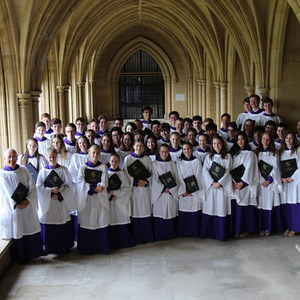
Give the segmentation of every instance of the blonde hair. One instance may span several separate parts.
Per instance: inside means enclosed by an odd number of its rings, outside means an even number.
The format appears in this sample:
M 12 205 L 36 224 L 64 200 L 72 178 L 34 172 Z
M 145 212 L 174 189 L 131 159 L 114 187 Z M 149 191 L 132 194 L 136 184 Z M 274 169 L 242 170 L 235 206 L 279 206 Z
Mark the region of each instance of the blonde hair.
M 60 149 L 61 159 L 64 160 L 68 160 L 67 155 L 66 155 L 68 151 L 66 150 L 64 141 L 61 134 L 53 134 L 50 140 L 50 144 L 53 149 L 52 143 L 54 138 L 55 139 L 56 138 L 60 140 L 61 145 Z

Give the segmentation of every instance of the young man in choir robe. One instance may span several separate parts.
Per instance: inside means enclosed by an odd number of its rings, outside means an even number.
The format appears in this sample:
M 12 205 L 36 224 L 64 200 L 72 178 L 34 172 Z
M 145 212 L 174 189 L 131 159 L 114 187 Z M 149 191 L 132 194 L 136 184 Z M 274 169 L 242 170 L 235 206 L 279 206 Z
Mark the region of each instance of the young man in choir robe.
M 75 153 L 76 140 L 75 135 L 76 131 L 76 127 L 75 124 L 71 123 L 68 123 L 65 128 L 66 137 L 64 139 L 65 146 L 66 150 L 72 153 L 72 154 Z
M 264 132 L 264 127 L 260 126 L 256 126 L 254 129 L 254 137 L 253 141 L 249 143 L 250 146 L 252 151 L 255 151 L 258 147 L 259 144 L 261 140 L 262 135 Z
M 273 100 L 269 98 L 265 98 L 267 99 L 263 99 L 263 106 L 264 112 L 262 115 L 262 125 L 264 125 L 267 121 L 271 120 L 275 122 L 277 126 L 281 121 L 280 117 L 272 112 L 273 106 Z
M 53 132 L 53 130 L 51 128 L 51 118 L 49 114 L 47 113 L 43 113 L 41 117 L 41 121 L 45 124 L 46 128 L 45 134 L 46 138 L 50 139 L 50 137 Z
M 123 117 L 119 116 L 117 117 L 116 117 L 113 119 L 114 127 L 119 127 L 121 130 L 123 135 L 122 127 L 123 128 L 124 121 Z
M 171 111 L 169 114 L 170 130 L 171 133 L 175 131 L 176 131 L 175 123 L 176 121 L 179 117 L 179 113 L 176 111 Z
M 224 140 L 228 138 L 227 127 L 231 120 L 231 116 L 227 113 L 223 113 L 225 114 L 222 114 L 221 119 L 222 126 L 218 131 L 217 133 L 221 136 L 222 136 Z
M 39 153 L 45 156 L 46 154 L 46 150 L 49 146 L 50 148 L 50 141 L 45 135 L 46 130 L 46 126 L 44 122 L 37 122 L 35 125 L 35 137 L 38 142 L 38 147 Z
M 135 126 L 136 124 L 136 129 L 141 130 L 143 130 L 143 124 L 141 120 L 137 119 L 135 120 L 134 121 Z
M 213 123 L 208 123 L 210 124 L 206 125 L 206 134 L 208 135 L 209 139 L 209 144 L 211 144 L 212 137 L 217 134 L 217 125 Z
M 193 127 L 196 129 L 197 133 L 197 138 L 201 133 L 202 135 L 205 131 L 202 128 L 202 117 L 198 115 L 194 115 L 196 116 L 193 116 L 192 121 L 193 119 Z
M 175 123 L 176 131 L 180 136 L 181 142 L 187 141 L 186 140 L 186 135 L 183 131 L 184 125 L 184 120 L 182 118 L 178 118 Z
M 152 121 L 151 128 L 152 134 L 153 134 L 157 141 L 161 139 L 162 138 L 161 136 L 160 127 L 161 123 L 157 120 L 153 120 L 155 121 Z
M 85 129 L 86 131 L 86 120 L 84 118 L 80 117 L 75 120 L 76 130 L 75 138 L 77 139 L 81 136 L 84 135 Z
M 230 122 L 227 127 L 228 137 L 225 139 L 224 140 L 226 147 L 227 151 L 229 152 L 233 145 L 234 144 L 235 138 L 237 131 L 237 124 L 234 122 Z
M 53 118 L 51 121 L 51 128 L 53 132 L 52 132 L 50 136 L 51 138 L 54 134 L 58 134 L 62 136 L 63 138 L 63 135 L 61 131 L 62 129 L 62 124 L 61 120 L 57 118 Z
M 152 107 L 148 106 L 144 106 L 146 107 L 143 107 L 142 114 L 143 118 L 142 122 L 143 126 L 143 130 L 145 130 L 147 129 L 151 131 L 151 125 L 152 121 L 151 119 L 153 112 L 153 111 Z
M 259 107 L 260 101 L 259 95 L 253 94 L 249 96 L 250 104 L 252 109 L 249 114 L 248 119 L 249 119 L 253 120 L 255 124 L 253 125 L 258 126 L 264 126 L 262 119 L 262 116 L 264 112 L 264 110 Z
M 172 161 L 176 162 L 179 158 L 180 157 L 182 152 L 181 143 L 180 134 L 177 132 L 172 132 L 170 136 L 170 144 L 171 142 L 170 150 L 170 154 Z
M 288 128 L 286 124 L 284 123 L 279 123 L 277 129 L 276 134 L 277 132 L 278 137 L 275 141 L 275 147 L 278 151 L 281 147 L 281 143 L 283 139 L 284 140 L 286 138 L 286 134 L 288 130 Z
M 277 136 L 276 133 L 276 129 L 277 127 L 275 122 L 271 120 L 268 120 L 265 124 L 265 132 L 269 133 L 272 137 L 274 141 Z
M 120 146 L 121 145 L 122 131 L 120 127 L 113 127 L 110 132 L 111 132 L 112 140 L 115 150 L 117 150 Z
M 106 115 L 103 114 L 98 117 L 98 118 L 100 129 L 98 131 L 98 135 L 102 136 L 104 134 L 109 132 L 108 127 L 108 119 Z
M 94 143 L 98 145 L 100 145 L 101 137 L 98 133 L 100 128 L 99 125 L 99 124 L 98 120 L 94 119 L 91 119 L 89 123 L 88 128 L 89 129 L 93 130 L 95 133 L 95 138 Z
M 187 134 L 188 130 L 193 127 L 193 122 L 191 118 L 184 118 L 184 120 L 183 133 Z
M 161 144 L 165 143 L 166 144 L 169 146 L 170 146 L 170 125 L 167 123 L 162 123 L 160 126 L 160 133 L 162 138 L 161 139 L 157 141 L 158 147 Z
M 4 152 L 4 158 L 5 166 L 0 172 L 0 186 L 1 190 L 0 197 L 0 225 L 0 239 L 12 239 L 13 245 L 13 254 L 15 258 L 19 263 L 23 263 L 30 259 L 43 255 L 42 242 L 40 232 L 41 232 L 41 228 L 36 211 L 38 206 L 36 190 L 35 184 L 29 172 L 26 167 L 17 165 L 17 154 L 15 150 L 10 148 Z M 14 201 L 12 197 L 20 182 L 26 188 L 28 189 L 27 195 L 18 202 Z

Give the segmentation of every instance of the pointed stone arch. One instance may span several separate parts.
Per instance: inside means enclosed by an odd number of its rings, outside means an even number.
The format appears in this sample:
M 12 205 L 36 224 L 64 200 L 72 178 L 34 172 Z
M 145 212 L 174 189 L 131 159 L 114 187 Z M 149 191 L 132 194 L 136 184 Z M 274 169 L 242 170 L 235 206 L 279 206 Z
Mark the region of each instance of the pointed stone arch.
M 117 115 L 119 110 L 118 93 L 118 83 L 121 71 L 123 66 L 130 57 L 135 53 L 140 50 L 141 50 L 149 54 L 156 61 L 159 66 L 161 70 L 164 81 L 165 93 L 165 112 L 167 113 L 172 110 L 173 104 L 173 85 L 177 80 L 176 72 L 172 62 L 165 51 L 156 44 L 150 40 L 144 37 L 138 37 L 125 44 L 118 52 L 115 56 L 111 63 L 106 75 L 106 82 L 110 84 L 111 88 L 112 102 L 112 109 L 114 114 Z

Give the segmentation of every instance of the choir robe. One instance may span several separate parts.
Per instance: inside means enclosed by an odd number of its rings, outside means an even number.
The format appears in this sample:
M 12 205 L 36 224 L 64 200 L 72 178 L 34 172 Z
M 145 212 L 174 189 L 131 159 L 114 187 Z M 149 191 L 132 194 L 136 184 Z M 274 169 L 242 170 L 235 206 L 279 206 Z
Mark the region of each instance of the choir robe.
M 202 163 L 203 166 L 205 158 L 210 152 L 210 148 L 208 146 L 206 150 L 202 150 L 201 148 L 197 148 L 199 149 L 193 152 L 193 156 L 194 156 L 200 159 Z
M 73 153 L 69 152 L 64 153 L 66 154 L 66 159 L 62 159 L 60 152 L 57 156 L 57 163 L 62 166 L 66 167 L 68 170 L 71 160 L 72 154 Z
M 206 156 L 203 167 L 203 173 L 204 185 L 206 193 L 206 199 L 203 205 L 202 211 L 201 234 L 202 238 L 208 237 L 218 239 L 223 241 L 230 236 L 231 201 L 232 189 L 232 179 L 229 172 L 232 168 L 232 159 L 230 153 L 223 160 L 219 154 L 215 154 L 211 159 L 209 155 Z M 212 185 L 213 179 L 209 172 L 209 170 L 213 162 L 215 162 L 225 168 L 225 172 L 222 178 L 218 181 L 221 185 L 220 189 L 215 189 Z
M 35 156 L 31 157 L 28 157 L 28 162 L 26 163 L 31 163 L 38 171 L 45 167 L 48 163 L 46 159 L 43 155 L 40 155 L 39 161 L 39 165 L 38 166 L 37 158 Z M 23 155 L 23 154 L 18 156 L 17 164 L 21 164 L 22 159 Z
M 117 174 L 117 175 L 121 181 L 121 186 L 118 190 L 114 190 L 114 195 L 118 198 L 115 200 L 110 200 L 114 196 L 109 195 L 110 219 L 110 227 L 109 231 L 110 247 L 113 249 L 119 248 L 130 247 L 134 245 L 130 224 L 131 208 L 130 198 L 131 194 L 131 188 L 128 177 L 125 172 L 119 169 L 115 170 L 108 168 L 108 174 L 110 178 L 113 174 Z
M 152 174 L 151 197 L 151 201 L 153 208 L 154 235 L 156 240 L 165 240 L 174 238 L 177 234 L 177 228 L 178 204 L 178 192 L 179 178 L 177 168 L 175 162 L 171 161 L 168 161 L 157 160 L 153 162 L 152 166 L 153 176 Z M 168 172 L 171 173 L 177 185 L 169 190 L 169 193 L 165 193 L 165 187 L 160 180 L 159 176 L 164 174 Z
M 179 176 L 179 185 L 178 189 L 179 201 L 178 200 L 179 208 L 179 227 L 178 231 L 180 236 L 199 236 L 200 234 L 201 215 L 202 203 L 205 198 L 203 183 L 202 166 L 201 160 L 193 156 L 188 160 L 183 159 L 176 162 Z M 193 175 L 194 175 L 197 181 L 198 187 L 199 185 L 199 190 L 194 192 L 191 196 L 186 196 L 184 198 L 182 194 L 186 192 L 186 187 L 184 179 Z
M 265 111 L 259 108 L 256 112 L 252 111 L 249 112 L 248 119 L 250 119 L 254 121 L 255 122 L 254 126 L 263 126 L 266 124 L 263 124 L 262 116 L 264 112 Z M 246 118 L 245 122 L 247 120 Z
M 257 187 L 259 183 L 259 175 L 257 157 L 253 151 L 249 150 L 240 150 L 238 154 L 232 157 L 232 169 L 236 168 L 243 164 L 245 168 L 244 173 L 240 181 L 243 182 L 244 186 L 241 190 L 234 190 L 233 193 L 231 203 L 231 229 L 233 234 L 252 233 L 257 232 Z
M 107 166 L 99 162 L 94 167 L 89 160 L 86 164 L 80 166 L 78 173 L 78 177 L 76 191 L 78 202 L 77 208 L 78 214 L 78 222 L 79 226 L 78 231 L 78 250 L 84 254 L 92 254 L 99 253 L 106 254 L 110 251 L 109 242 L 109 228 L 108 230 L 110 214 L 109 213 L 109 201 L 108 194 L 106 189 L 108 184 L 108 177 Z M 102 172 L 101 181 L 96 185 L 105 187 L 101 193 L 93 192 L 93 186 L 85 181 L 85 169 L 90 169 L 97 170 Z
M 86 154 L 81 151 L 77 152 L 72 155 L 70 164 L 68 169 L 71 175 L 72 180 L 72 184 L 73 198 L 75 203 L 76 203 L 75 207 L 77 207 L 77 205 L 78 199 L 77 201 L 76 185 L 78 176 L 78 172 L 81 165 L 85 164 L 89 159 L 89 156 L 87 152 Z M 78 235 L 78 222 L 77 211 L 76 209 L 71 212 L 70 211 L 71 217 L 72 225 L 74 236 L 74 240 L 77 241 Z
M 50 140 L 45 136 L 42 138 L 40 138 L 36 136 L 37 137 L 35 137 L 38 142 L 38 152 L 43 155 L 46 156 L 47 147 L 48 149 L 50 146 Z
M 66 253 L 69 249 L 73 247 L 74 243 L 73 233 L 70 218 L 69 212 L 75 208 L 75 204 L 72 197 L 72 191 L 71 176 L 66 167 L 58 165 L 54 168 L 49 165 L 42 169 L 39 173 L 36 184 L 39 204 L 38 216 L 42 227 L 42 236 L 45 247 L 46 253 Z M 45 180 L 53 169 L 62 180 L 63 184 L 59 190 L 63 200 L 53 200 L 51 197 L 51 188 L 44 185 Z
M 177 162 L 180 157 L 182 153 L 182 149 L 180 146 L 176 149 L 175 149 L 172 147 L 170 147 L 170 154 L 172 161 Z
M 280 124 L 281 122 L 281 120 L 279 116 L 274 114 L 275 113 L 269 114 L 265 112 L 264 112 L 261 117 L 261 121 L 263 125 L 264 124 L 268 121 L 271 120 L 275 122 L 278 127 L 279 122 Z
M 244 112 L 239 114 L 237 118 L 236 123 L 238 127 L 239 128 L 241 129 L 239 130 L 245 130 L 243 129 L 245 121 L 248 119 L 249 113 L 248 111 L 244 111 Z
M 280 193 L 282 192 L 282 184 L 279 165 L 278 155 L 273 155 L 270 151 L 265 151 L 258 154 L 258 161 L 262 160 L 272 166 L 273 168 L 270 174 L 268 180 L 272 181 L 268 187 L 263 187 L 262 184 L 265 180 L 261 175 L 259 170 L 258 200 L 258 216 L 259 232 L 266 231 L 266 230 L 272 233 L 283 230 L 283 223 L 281 203 Z
M 36 189 L 34 181 L 25 166 L 20 166 L 18 164 L 14 170 L 6 166 L 0 171 L 0 186 L 1 190 L 0 197 L 0 239 L 13 239 L 13 253 L 15 258 L 19 263 L 23 263 L 30 259 L 40 256 L 43 254 L 42 242 L 40 233 L 41 229 L 36 211 L 38 206 Z M 26 198 L 29 202 L 28 206 L 24 209 L 14 208 L 15 203 L 11 196 L 14 192 L 20 182 L 28 188 L 29 192 Z
M 116 152 L 117 152 L 117 153 L 120 157 L 120 163 L 119 168 L 123 170 L 124 161 L 126 156 L 130 155 L 133 152 L 131 151 L 122 151 L 118 149 Z
M 294 181 L 287 184 L 283 182 L 283 193 L 281 194 L 282 198 L 283 208 L 283 212 L 285 225 L 285 229 L 296 232 L 300 232 L 300 217 L 299 219 L 300 213 L 300 148 L 299 148 L 292 155 L 291 150 L 285 150 L 282 154 L 280 160 L 296 159 L 298 168 L 291 177 Z
M 129 175 L 127 168 L 130 165 L 137 159 L 145 166 L 150 173 L 152 173 L 152 164 L 151 160 L 148 156 L 142 155 L 139 158 L 134 152 L 130 155 L 125 157 L 124 164 L 123 168 L 127 175 L 130 181 L 130 186 L 132 187 L 131 202 L 131 218 L 133 234 L 134 239 L 135 243 L 143 243 L 152 242 L 153 240 L 152 222 L 151 215 L 152 212 L 151 207 L 151 193 L 150 189 L 151 183 L 151 177 L 147 178 L 148 184 L 144 187 L 138 187 L 138 181 Z
M 72 141 L 70 141 L 66 138 L 64 138 L 64 141 L 66 150 L 72 154 L 74 154 L 75 153 L 76 139 L 71 142 Z
M 220 128 L 217 132 L 218 136 L 219 134 L 225 141 L 228 137 L 228 133 L 226 129 L 222 127 L 223 128 Z
M 110 158 L 112 153 L 110 152 L 108 152 L 103 149 L 101 149 L 101 154 L 99 160 L 102 164 L 109 165 Z
M 256 140 L 253 140 L 253 141 L 249 143 L 251 150 L 254 151 L 258 148 L 258 144 Z

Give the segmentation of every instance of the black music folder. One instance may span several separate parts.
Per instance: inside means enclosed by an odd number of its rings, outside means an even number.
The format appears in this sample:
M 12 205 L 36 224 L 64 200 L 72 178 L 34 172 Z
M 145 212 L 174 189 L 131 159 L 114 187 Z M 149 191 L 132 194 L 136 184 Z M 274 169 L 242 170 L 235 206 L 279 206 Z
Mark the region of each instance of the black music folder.
M 161 182 L 166 188 L 170 189 L 176 186 L 177 185 L 174 178 L 171 173 L 170 171 L 168 172 L 167 172 L 159 176 L 159 178 Z
M 293 159 L 292 159 L 280 161 L 280 165 L 282 176 L 282 178 L 287 178 L 291 177 L 298 168 L 297 166 L 297 162 L 295 158 Z
M 225 172 L 225 168 L 218 164 L 219 163 L 213 162 L 209 170 L 210 175 L 211 175 L 215 182 L 217 182 L 224 176 Z
M 51 188 L 55 187 L 60 188 L 63 184 L 64 182 L 62 180 L 54 170 L 52 170 L 46 178 L 44 184 L 45 187 L 49 187 Z
M 127 167 L 127 172 L 128 170 L 129 175 L 139 180 L 146 180 L 149 176 L 150 178 L 151 174 L 145 166 L 141 163 L 139 159 L 136 159 L 132 164 Z
M 244 175 L 245 169 L 244 165 L 242 164 L 240 165 L 234 169 L 230 171 L 230 173 L 235 183 L 239 183 L 240 182 L 243 175 Z
M 191 176 L 190 176 L 186 178 L 184 178 L 184 180 L 186 187 L 186 192 L 189 194 L 191 194 L 199 190 L 199 187 L 195 176 L 193 175 Z
M 85 181 L 90 184 L 96 184 L 100 182 L 101 182 L 102 173 L 103 172 L 99 170 L 89 169 L 87 168 L 85 171 Z
M 108 185 L 107 190 L 108 192 L 112 190 L 118 190 L 121 186 L 122 182 L 119 177 L 115 172 L 111 177 L 109 177 L 108 181 Z
M 267 180 L 269 175 L 273 169 L 273 167 L 267 163 L 262 160 L 261 159 L 258 163 L 258 166 L 261 173 L 261 176 L 266 180 Z
M 16 203 L 17 204 L 18 204 L 24 200 L 25 200 L 28 194 L 29 190 L 27 187 L 20 182 L 19 183 L 17 187 L 13 193 L 11 197 Z

